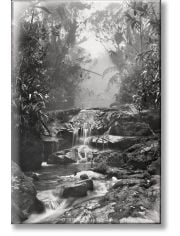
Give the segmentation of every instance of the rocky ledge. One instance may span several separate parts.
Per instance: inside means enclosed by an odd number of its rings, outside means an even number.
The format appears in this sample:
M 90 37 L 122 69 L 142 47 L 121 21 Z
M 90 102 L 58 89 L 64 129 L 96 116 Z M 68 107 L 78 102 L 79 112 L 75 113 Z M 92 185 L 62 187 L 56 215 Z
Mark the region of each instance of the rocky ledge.
M 33 212 L 40 213 L 44 211 L 44 206 L 42 202 L 36 197 L 36 190 L 33 183 L 32 184 L 32 179 L 26 176 L 20 169 L 17 164 L 12 161 L 12 165 L 11 172 L 12 173 L 11 180 L 12 184 L 11 185 L 11 193 L 12 203 L 11 218 L 11 222 L 14 224 L 21 223 L 28 218 L 29 215 Z

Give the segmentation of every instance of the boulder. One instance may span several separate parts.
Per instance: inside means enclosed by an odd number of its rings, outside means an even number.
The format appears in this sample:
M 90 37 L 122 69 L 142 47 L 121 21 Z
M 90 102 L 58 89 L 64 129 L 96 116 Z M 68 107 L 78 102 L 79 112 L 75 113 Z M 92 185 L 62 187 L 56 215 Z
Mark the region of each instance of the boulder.
M 118 137 L 120 136 L 116 137 L 118 136 L 109 135 L 109 142 L 108 144 L 109 148 L 113 148 L 118 149 L 122 151 L 130 147 L 139 141 L 140 140 L 136 137 L 120 137 L 122 136 Z
M 80 174 L 80 179 L 83 180 L 89 179 L 88 175 L 86 174 L 82 174 L 81 176 Z
M 102 174 L 106 174 L 108 170 L 108 167 L 106 163 L 104 162 L 102 162 L 100 163 L 93 168 L 92 170 L 95 172 Z
M 32 179 L 23 174 L 23 173 L 20 169 L 16 163 L 12 162 L 12 167 L 11 188 L 12 208 L 12 223 L 20 223 L 28 217 L 30 213 L 35 212 L 40 213 L 44 211 L 44 206 L 42 202 L 36 197 L 36 190 L 33 183 L 32 184 Z
M 68 128 L 70 127 L 63 127 L 63 129 L 62 127 L 58 133 L 57 132 L 57 137 L 65 139 L 72 143 L 73 137 L 73 128 L 72 127 Z
M 71 183 L 57 187 L 55 191 L 54 190 L 54 195 L 57 196 L 64 198 L 72 197 L 76 198 L 81 197 L 83 197 L 87 195 L 87 191 L 92 191 L 94 186 L 93 185 L 93 181 L 90 179 L 84 179 L 86 180 L 81 180 L 74 183 Z
M 127 136 L 147 136 L 152 134 L 151 130 L 150 129 L 149 124 L 148 124 L 144 122 L 138 122 L 122 121 L 118 121 L 120 122 L 115 122 L 115 124 L 110 126 L 109 133 L 110 135 Z
M 139 142 L 139 138 L 137 137 L 127 137 L 111 135 L 105 135 L 100 136 L 95 136 L 90 138 L 89 143 L 90 145 L 98 148 L 101 149 L 107 148 L 118 149 L 122 151 L 126 149 Z
M 73 197 L 77 198 L 79 197 L 83 197 L 87 195 L 87 184 L 84 182 L 78 182 L 80 183 L 71 184 L 64 186 L 63 185 L 62 197 L 64 198 Z
M 93 184 L 93 180 L 91 179 L 87 179 L 77 182 L 80 183 L 85 183 L 87 187 L 87 191 L 88 190 L 92 191 L 94 188 Z
M 19 224 L 21 223 L 28 218 L 27 214 L 26 214 L 22 211 L 20 209 L 14 201 L 12 199 L 11 204 L 11 223 L 14 224 Z
M 160 173 L 160 145 L 159 141 L 154 139 L 150 139 L 150 140 L 145 141 L 138 144 L 134 145 L 128 149 L 123 153 L 124 158 L 126 161 L 127 166 L 131 167 L 134 169 L 140 169 L 144 170 L 149 169 L 151 173 L 157 174 Z
M 124 164 L 123 156 L 121 151 L 117 150 L 107 150 L 99 152 L 99 154 L 93 158 L 93 161 L 99 163 L 105 162 L 107 165 L 112 166 L 120 166 Z

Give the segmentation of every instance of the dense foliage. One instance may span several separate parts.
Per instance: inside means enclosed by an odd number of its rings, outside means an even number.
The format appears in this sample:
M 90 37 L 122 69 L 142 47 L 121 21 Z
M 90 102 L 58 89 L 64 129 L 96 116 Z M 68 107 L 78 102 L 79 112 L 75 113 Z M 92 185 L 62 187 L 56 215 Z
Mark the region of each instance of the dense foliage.
M 113 3 L 109 5 L 103 10 L 97 11 L 91 16 L 89 20 L 96 35 L 96 37 L 103 45 L 109 54 L 115 66 L 107 69 L 104 73 L 104 76 L 111 71 L 115 71 L 109 82 L 109 86 L 113 83 L 117 83 L 119 87 L 119 92 L 116 96 L 116 99 L 120 104 L 134 102 L 140 110 L 143 108 L 160 108 L 160 31 L 160 11 L 158 2 L 136 1 L 123 1 L 120 3 Z
M 73 47 L 76 41 L 76 35 L 80 26 L 78 19 L 79 11 L 89 7 L 89 5 L 80 3 L 76 4 L 72 3 L 49 3 L 40 3 L 36 2 L 27 7 L 22 13 L 17 23 L 15 39 L 15 44 L 13 48 L 13 59 L 14 67 L 12 73 L 12 81 L 13 89 L 12 94 L 13 110 L 13 126 L 16 126 L 22 137 L 31 134 L 39 136 L 49 132 L 46 123 L 46 116 L 45 111 L 48 109 L 59 109 L 73 106 L 74 94 L 78 86 L 82 79 L 82 73 L 85 78 L 86 74 L 81 68 L 81 63 L 83 59 L 77 60 L 77 58 L 84 56 L 84 52 L 77 48 L 73 51 Z

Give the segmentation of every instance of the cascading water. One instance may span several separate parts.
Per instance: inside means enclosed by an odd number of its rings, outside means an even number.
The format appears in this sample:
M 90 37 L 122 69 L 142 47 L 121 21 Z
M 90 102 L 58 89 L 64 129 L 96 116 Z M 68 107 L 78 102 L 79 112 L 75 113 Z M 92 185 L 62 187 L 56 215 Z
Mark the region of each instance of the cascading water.
M 98 198 L 99 197 L 105 195 L 108 190 L 112 184 L 112 180 L 105 180 L 103 175 L 96 173 L 92 171 L 88 171 L 91 166 L 92 168 L 93 158 L 93 152 L 98 150 L 93 149 L 89 146 L 89 142 L 91 135 L 93 121 L 94 121 L 91 115 L 86 116 L 89 111 L 85 111 L 83 115 L 83 119 L 78 119 L 81 121 L 78 123 L 74 123 L 73 137 L 72 144 L 72 150 L 76 150 L 78 154 L 78 161 L 67 166 L 43 165 L 43 167 L 38 174 L 41 181 L 36 183 L 36 187 L 38 192 L 37 196 L 44 204 L 46 209 L 44 213 L 40 214 L 32 214 L 24 223 L 44 223 L 55 222 L 56 218 L 60 217 L 64 212 L 85 201 Z M 54 193 L 57 187 L 63 185 L 63 184 L 74 183 L 80 179 L 80 174 L 87 174 L 90 179 L 93 179 L 93 183 L 94 187 L 93 191 L 88 191 L 87 197 L 77 198 L 71 198 L 63 199 L 58 195 Z M 52 150 L 59 148 L 54 145 Z
M 99 197 L 103 196 L 107 193 L 108 189 L 112 187 L 114 183 L 113 180 L 104 180 L 101 174 L 93 173 L 92 171 L 92 177 L 98 175 L 99 175 L 97 180 L 93 180 L 94 185 L 94 189 L 92 192 L 88 192 L 88 195 L 84 197 L 80 198 L 70 198 L 64 199 L 59 197 L 55 197 L 53 194 L 53 190 L 43 191 L 38 193 L 38 198 L 45 203 L 46 210 L 44 213 L 40 214 L 33 214 L 23 223 L 53 223 L 66 211 L 73 208 L 75 206 L 77 206 L 82 203 L 89 200 L 96 199 L 98 200 Z M 90 171 L 83 171 L 78 174 L 86 173 L 90 176 L 91 176 Z M 70 178 L 75 178 L 74 182 L 79 176 L 75 177 L 73 176 Z M 45 197 L 47 198 L 49 199 L 45 199 Z
M 89 146 L 89 138 L 91 135 L 91 124 L 89 122 L 79 123 L 81 124 L 76 125 L 73 131 L 73 136 L 72 147 L 77 147 L 79 160 L 81 163 L 81 161 L 86 162 L 90 159 L 92 159 L 92 152 Z
M 78 144 L 79 142 L 79 128 L 77 127 L 75 127 L 73 131 L 73 136 L 72 147 Z

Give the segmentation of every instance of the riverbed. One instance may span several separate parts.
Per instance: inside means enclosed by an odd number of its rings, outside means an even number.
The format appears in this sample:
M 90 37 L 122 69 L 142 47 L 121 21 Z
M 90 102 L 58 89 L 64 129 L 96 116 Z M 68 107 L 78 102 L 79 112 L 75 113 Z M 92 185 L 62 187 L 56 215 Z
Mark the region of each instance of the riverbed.
M 37 191 L 37 195 L 38 199 L 44 203 L 45 207 L 45 211 L 40 214 L 31 214 L 29 218 L 23 223 L 47 223 L 51 222 L 62 215 L 66 211 L 71 209 L 83 202 L 93 199 L 97 199 L 103 196 L 107 193 L 109 188 L 114 184 L 115 178 L 109 180 L 105 179 L 104 175 L 89 170 L 91 167 L 91 162 L 84 163 L 74 163 L 66 165 L 55 165 L 43 163 L 41 169 L 36 174 L 39 180 L 34 182 Z M 74 183 L 81 178 L 79 176 L 84 174 L 88 175 L 89 178 L 93 180 L 94 187 L 93 191 L 88 191 L 87 196 L 79 198 L 74 198 L 70 197 L 65 199 L 58 196 L 56 192 L 57 189 L 65 184 Z

